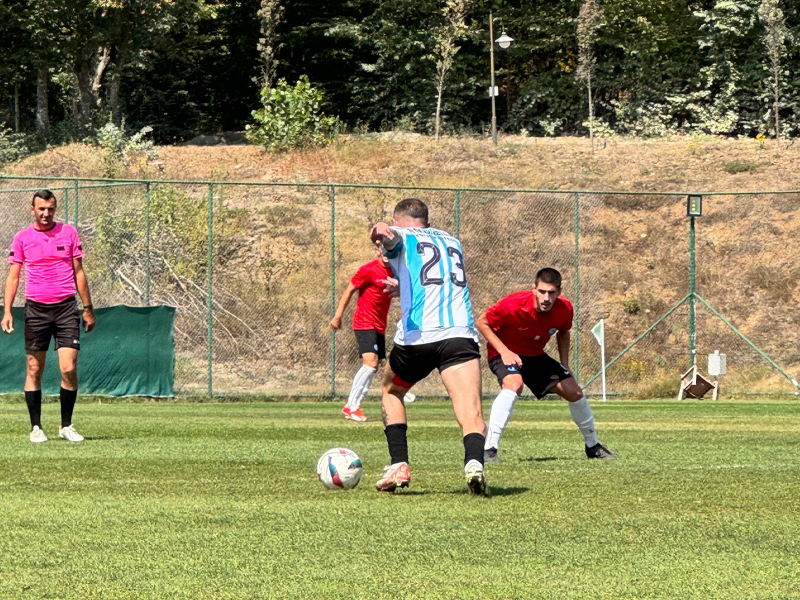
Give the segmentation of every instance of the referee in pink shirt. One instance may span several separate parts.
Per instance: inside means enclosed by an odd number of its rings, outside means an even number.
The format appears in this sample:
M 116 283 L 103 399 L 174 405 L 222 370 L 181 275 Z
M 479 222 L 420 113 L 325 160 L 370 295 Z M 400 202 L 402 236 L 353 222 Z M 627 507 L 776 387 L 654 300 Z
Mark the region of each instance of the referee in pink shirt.
M 12 304 L 17 292 L 21 269 L 25 266 L 25 345 L 27 357 L 27 374 L 24 390 L 32 427 L 30 437 L 31 443 L 48 441 L 41 427 L 41 379 L 51 338 L 54 338 L 62 377 L 60 393 L 61 421 L 58 436 L 72 442 L 78 442 L 84 439 L 72 426 L 72 415 L 77 395 L 77 360 L 80 347 L 80 318 L 75 296 L 76 288 L 83 304 L 83 319 L 86 333 L 94 329 L 95 321 L 87 279 L 82 266 L 83 249 L 76 229 L 70 225 L 55 222 L 54 218 L 58 201 L 50 190 L 41 190 L 34 194 L 32 202 L 33 225 L 18 232 L 13 240 L 8 259 L 10 266 L 5 286 L 4 315 L 1 323 L 3 331 L 10 334 L 13 330 Z

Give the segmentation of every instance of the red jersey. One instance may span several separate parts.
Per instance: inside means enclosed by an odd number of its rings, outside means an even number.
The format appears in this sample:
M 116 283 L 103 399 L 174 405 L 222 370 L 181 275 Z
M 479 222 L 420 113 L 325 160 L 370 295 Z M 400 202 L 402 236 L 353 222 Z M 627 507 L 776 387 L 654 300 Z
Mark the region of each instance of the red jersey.
M 355 312 L 353 318 L 353 330 L 376 330 L 380 333 L 385 333 L 388 313 L 391 301 L 391 296 L 384 292 L 385 285 L 382 281 L 394 276 L 392 268 L 377 259 L 362 266 L 351 279 L 351 283 L 358 291 L 359 295 Z
M 554 303 L 552 309 L 546 313 L 537 312 L 535 308 L 535 293 L 531 291 L 519 291 L 506 296 L 486 311 L 487 323 L 504 344 L 513 352 L 520 356 L 532 357 L 543 354 L 547 343 L 557 332 L 570 330 L 573 323 L 573 307 L 565 297 L 559 296 Z M 490 344 L 488 344 L 488 360 L 498 356 L 499 352 Z

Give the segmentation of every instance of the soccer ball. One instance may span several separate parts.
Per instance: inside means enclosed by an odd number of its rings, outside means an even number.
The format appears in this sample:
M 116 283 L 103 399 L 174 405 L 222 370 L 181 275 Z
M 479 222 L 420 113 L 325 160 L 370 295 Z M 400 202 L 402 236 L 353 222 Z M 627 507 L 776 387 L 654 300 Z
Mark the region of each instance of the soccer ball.
M 333 448 L 322 455 L 317 464 L 317 470 L 318 478 L 327 489 L 354 489 L 362 477 L 362 462 L 355 452 L 345 448 Z

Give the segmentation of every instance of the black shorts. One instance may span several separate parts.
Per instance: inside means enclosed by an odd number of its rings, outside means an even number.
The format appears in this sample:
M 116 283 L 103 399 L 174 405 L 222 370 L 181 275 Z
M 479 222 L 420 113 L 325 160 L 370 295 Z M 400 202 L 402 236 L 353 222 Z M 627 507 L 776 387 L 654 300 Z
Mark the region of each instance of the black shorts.
M 55 349 L 66 348 L 80 349 L 80 318 L 76 300 L 73 296 L 55 304 L 45 304 L 27 300 L 25 306 L 25 349 L 31 351 L 47 351 L 49 347 L 51 338 L 55 338 Z
M 395 344 L 390 354 L 389 363 L 395 376 L 393 382 L 403 387 L 409 387 L 425 378 L 434 368 L 438 368 L 440 374 L 446 368 L 480 358 L 479 346 L 475 341 L 469 338 L 451 338 L 431 343 L 412 345 L 399 345 Z
M 562 381 L 573 376 L 561 363 L 545 354 L 532 357 L 521 356 L 522 362 L 522 367 L 505 365 L 499 355 L 492 358 L 489 362 L 490 369 L 497 378 L 501 386 L 505 377 L 515 374 L 521 374 L 524 383 L 539 400 L 546 395 L 552 387 Z
M 358 345 L 360 355 L 367 353 L 373 353 L 378 355 L 379 360 L 385 359 L 385 334 L 377 332 L 379 331 L 373 329 L 369 330 L 354 330 Z

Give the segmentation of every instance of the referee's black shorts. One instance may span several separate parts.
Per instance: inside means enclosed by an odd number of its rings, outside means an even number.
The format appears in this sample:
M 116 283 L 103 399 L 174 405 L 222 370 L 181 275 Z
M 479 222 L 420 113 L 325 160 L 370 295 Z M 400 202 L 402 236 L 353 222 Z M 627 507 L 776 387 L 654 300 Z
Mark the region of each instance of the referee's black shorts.
M 76 300 L 73 296 L 55 304 L 47 304 L 26 300 L 24 315 L 25 327 L 25 349 L 29 351 L 47 351 L 49 347 L 51 338 L 55 338 L 55 349 L 66 348 L 80 349 L 80 318 Z
M 532 357 L 521 356 L 522 367 L 505 365 L 499 355 L 492 358 L 489 362 L 490 369 L 496 377 L 501 386 L 506 376 L 520 374 L 524 383 L 539 400 L 543 397 L 559 382 L 573 376 L 562 364 L 545 353 Z

